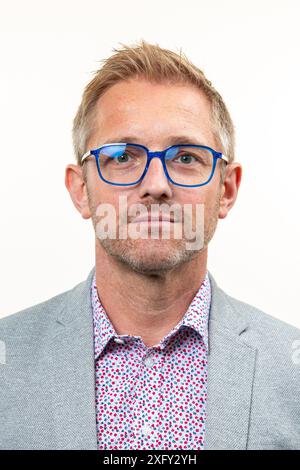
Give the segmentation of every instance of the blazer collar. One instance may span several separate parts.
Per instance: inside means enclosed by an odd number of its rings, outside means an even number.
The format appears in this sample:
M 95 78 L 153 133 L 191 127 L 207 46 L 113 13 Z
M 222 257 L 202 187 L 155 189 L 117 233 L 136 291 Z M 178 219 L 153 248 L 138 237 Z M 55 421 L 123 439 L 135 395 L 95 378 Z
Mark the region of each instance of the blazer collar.
M 209 317 L 210 322 L 216 322 L 230 332 L 235 336 L 239 336 L 247 327 L 248 325 L 247 321 L 243 318 L 230 302 L 229 297 L 217 284 L 212 274 L 208 271 L 209 278 L 211 285 L 211 305 Z M 95 270 L 94 266 L 89 273 L 85 281 L 78 284 L 72 289 L 67 292 L 67 298 L 66 305 L 59 312 L 57 316 L 57 321 L 63 325 L 66 325 L 70 322 L 76 321 L 81 323 L 85 319 L 86 319 L 91 311 L 91 307 L 90 288 Z M 86 315 L 77 315 L 78 310 Z

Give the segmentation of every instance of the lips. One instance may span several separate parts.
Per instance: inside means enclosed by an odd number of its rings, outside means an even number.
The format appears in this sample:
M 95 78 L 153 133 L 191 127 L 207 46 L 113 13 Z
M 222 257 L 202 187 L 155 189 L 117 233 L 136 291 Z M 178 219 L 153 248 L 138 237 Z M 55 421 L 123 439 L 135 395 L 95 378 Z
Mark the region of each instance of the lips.
M 161 222 L 165 221 L 170 223 L 174 223 L 174 218 L 168 214 L 148 214 L 147 216 L 143 215 L 135 217 L 131 222 L 134 223 L 147 222 L 149 223 L 154 222 Z

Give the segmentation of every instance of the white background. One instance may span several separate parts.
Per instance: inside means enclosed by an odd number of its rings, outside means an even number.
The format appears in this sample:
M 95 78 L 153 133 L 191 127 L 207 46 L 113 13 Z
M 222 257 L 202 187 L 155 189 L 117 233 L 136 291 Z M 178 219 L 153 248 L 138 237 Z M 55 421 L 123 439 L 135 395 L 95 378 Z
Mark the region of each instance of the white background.
M 208 267 L 221 288 L 233 296 L 252 304 L 285 321 L 300 327 L 299 264 L 300 225 L 299 221 L 300 129 L 300 27 L 300 2 L 288 0 L 191 0 L 111 1 L 25 1 L 0 2 L 0 58 L 1 62 L 0 85 L 1 173 L 0 316 L 5 316 L 51 297 L 70 288 L 85 279 L 94 264 L 94 234 L 91 220 L 83 220 L 73 206 L 64 184 L 65 164 L 74 161 L 71 138 L 72 121 L 78 107 L 83 89 L 100 63 L 120 43 L 131 44 L 143 39 L 177 51 L 181 48 L 205 73 L 224 98 L 234 120 L 237 136 L 237 160 L 243 165 L 243 178 L 237 202 L 227 218 L 220 221 L 214 238 L 210 245 Z

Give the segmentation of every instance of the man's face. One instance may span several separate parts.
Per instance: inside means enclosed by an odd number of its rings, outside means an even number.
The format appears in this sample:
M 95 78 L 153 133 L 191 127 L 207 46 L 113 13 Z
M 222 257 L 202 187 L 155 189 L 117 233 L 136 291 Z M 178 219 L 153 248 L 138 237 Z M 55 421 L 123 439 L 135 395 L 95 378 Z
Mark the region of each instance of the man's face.
M 133 79 L 120 82 L 113 86 L 98 100 L 95 127 L 87 145 L 87 149 L 94 149 L 106 143 L 125 142 L 141 144 L 153 151 L 163 150 L 170 145 L 189 142 L 206 145 L 220 151 L 212 134 L 210 118 L 210 105 L 203 93 L 191 85 L 178 85 L 154 84 L 142 79 Z M 100 179 L 98 175 L 95 160 L 90 157 L 86 162 L 86 179 L 90 213 L 95 229 L 98 219 L 96 212 L 99 205 L 103 203 L 113 204 L 119 223 L 119 196 L 126 196 L 128 209 L 131 205 L 140 203 L 146 206 L 149 212 L 152 204 L 165 204 L 169 205 L 178 204 L 183 208 L 185 204 L 192 204 L 192 225 L 196 228 L 196 204 L 204 204 L 204 245 L 202 250 L 187 249 L 187 240 L 182 229 L 183 236 L 180 240 L 172 236 L 168 239 L 159 239 L 145 238 L 133 239 L 129 237 L 125 239 L 115 238 L 97 239 L 97 249 L 104 250 L 109 254 L 136 271 L 145 274 L 165 272 L 177 267 L 198 256 L 207 246 L 214 233 L 219 215 L 220 185 L 220 162 L 218 162 L 213 179 L 207 185 L 192 188 L 176 186 L 167 180 L 161 161 L 157 157 L 152 160 L 146 175 L 139 184 L 127 187 L 109 185 Z M 127 224 L 132 223 L 133 217 L 128 217 Z

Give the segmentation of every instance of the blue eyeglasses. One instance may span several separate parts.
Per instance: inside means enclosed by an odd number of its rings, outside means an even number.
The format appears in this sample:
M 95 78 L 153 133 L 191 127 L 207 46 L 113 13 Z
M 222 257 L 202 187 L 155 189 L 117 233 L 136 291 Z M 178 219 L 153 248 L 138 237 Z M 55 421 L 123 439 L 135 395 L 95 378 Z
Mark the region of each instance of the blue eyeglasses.
M 185 187 L 198 187 L 208 184 L 211 180 L 214 174 L 218 159 L 228 164 L 228 157 L 207 146 L 188 144 L 173 145 L 162 151 L 150 152 L 148 148 L 142 145 L 131 143 L 111 143 L 89 151 L 84 154 L 81 159 L 81 165 L 89 156 L 94 156 L 96 163 L 99 176 L 106 183 L 119 186 L 128 186 L 135 185 L 141 182 L 147 172 L 152 159 L 158 157 L 161 161 L 166 177 L 172 184 Z

